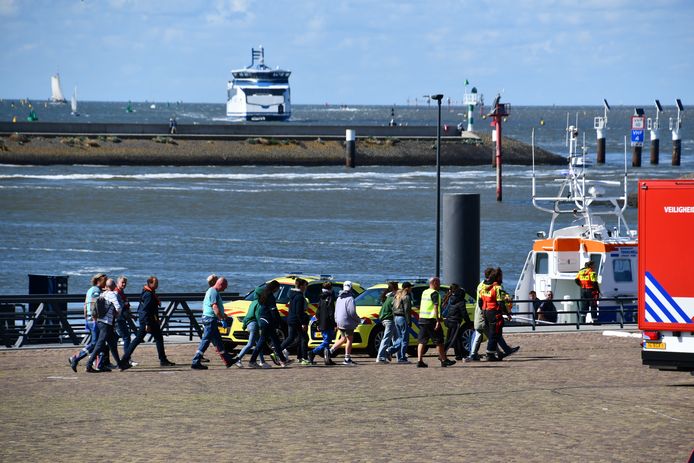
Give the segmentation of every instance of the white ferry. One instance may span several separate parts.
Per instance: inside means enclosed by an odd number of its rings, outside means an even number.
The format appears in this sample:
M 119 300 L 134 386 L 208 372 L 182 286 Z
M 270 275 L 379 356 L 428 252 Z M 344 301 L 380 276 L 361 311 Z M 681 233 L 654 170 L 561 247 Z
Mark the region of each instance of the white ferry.
M 262 46 L 257 50 L 252 48 L 252 61 L 250 66 L 242 69 L 232 70 L 233 79 L 227 83 L 227 117 L 249 120 L 288 120 L 291 115 L 291 109 L 289 79 L 291 72 L 277 68 L 273 70 L 264 64 L 264 50 Z
M 546 292 L 553 291 L 554 303 L 559 313 L 557 323 L 576 323 L 578 302 L 561 299 L 581 299 L 580 289 L 574 280 L 578 271 L 590 260 L 594 262 L 603 299 L 622 297 L 637 299 L 637 231 L 629 228 L 623 213 L 627 206 L 627 182 L 626 155 L 623 181 L 593 180 L 586 179 L 586 154 L 585 141 L 582 153 L 578 153 L 578 129 L 574 126 L 567 126 L 567 140 L 569 148 L 568 171 L 564 179 L 556 179 L 561 185 L 557 196 L 541 196 L 537 195 L 533 157 L 532 202 L 536 208 L 551 214 L 549 230 L 539 232 L 528 255 L 515 290 L 515 299 L 528 300 L 530 290 L 536 291 L 538 299 L 545 299 Z M 623 307 L 631 312 L 624 318 L 618 312 L 620 305 L 614 301 L 601 301 L 598 305 L 598 319 L 593 322 L 634 321 L 635 302 L 630 300 Z M 519 304 L 518 310 L 522 312 L 533 311 L 530 303 Z

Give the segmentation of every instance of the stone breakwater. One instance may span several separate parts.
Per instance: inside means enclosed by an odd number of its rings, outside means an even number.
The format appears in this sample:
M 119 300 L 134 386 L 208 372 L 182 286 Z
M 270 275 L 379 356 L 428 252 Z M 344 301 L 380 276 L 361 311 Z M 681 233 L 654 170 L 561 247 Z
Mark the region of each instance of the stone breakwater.
M 157 136 L 90 135 L 84 136 L 36 135 L 16 133 L 0 137 L 0 163 L 42 165 L 61 164 L 134 165 L 292 165 L 300 166 L 345 165 L 345 146 L 342 140 L 314 138 L 252 137 L 241 139 L 222 139 L 213 137 Z M 421 139 L 382 137 L 357 138 L 356 165 L 435 165 L 435 140 Z M 489 165 L 493 162 L 494 146 L 489 135 L 482 135 L 479 140 L 447 137 L 441 141 L 441 160 L 443 165 Z M 532 154 L 530 145 L 511 139 L 503 139 L 503 163 L 527 165 L 532 164 Z M 538 164 L 565 165 L 565 158 L 536 147 L 534 160 Z

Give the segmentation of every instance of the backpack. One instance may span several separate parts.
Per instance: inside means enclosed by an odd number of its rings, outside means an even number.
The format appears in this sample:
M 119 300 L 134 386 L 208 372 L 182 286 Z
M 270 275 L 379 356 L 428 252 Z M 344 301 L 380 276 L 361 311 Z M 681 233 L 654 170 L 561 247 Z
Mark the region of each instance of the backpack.
M 100 295 L 92 304 L 92 317 L 98 319 L 104 318 L 108 314 L 109 310 L 113 307 L 113 304 L 104 297 Z

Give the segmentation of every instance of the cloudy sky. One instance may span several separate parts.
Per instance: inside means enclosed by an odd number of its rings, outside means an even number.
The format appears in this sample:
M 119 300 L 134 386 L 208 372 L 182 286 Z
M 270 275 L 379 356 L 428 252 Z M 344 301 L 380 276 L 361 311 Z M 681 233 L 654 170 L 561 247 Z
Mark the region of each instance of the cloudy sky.
M 46 99 L 50 94 L 49 75 L 60 71 L 64 93 L 69 94 L 75 84 L 82 100 L 225 102 L 229 70 L 250 64 L 250 48 L 264 45 L 267 64 L 290 69 L 293 103 L 372 104 L 401 104 L 437 91 L 459 101 L 466 78 L 488 96 L 502 90 L 505 99 L 515 105 L 550 104 L 600 104 L 603 97 L 615 104 L 650 103 L 654 97 L 670 105 L 678 97 L 691 104 L 694 99 L 694 4 L 688 0 L 457 0 L 19 0 L 0 0 L 0 98 Z

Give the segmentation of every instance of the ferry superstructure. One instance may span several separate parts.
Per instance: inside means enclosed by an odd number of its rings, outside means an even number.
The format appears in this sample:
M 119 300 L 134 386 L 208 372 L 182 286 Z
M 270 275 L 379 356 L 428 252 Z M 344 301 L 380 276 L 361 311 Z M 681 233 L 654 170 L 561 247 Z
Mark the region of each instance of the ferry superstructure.
M 264 64 L 264 50 L 261 45 L 258 50 L 252 48 L 252 62 L 248 67 L 231 71 L 233 79 L 227 83 L 227 117 L 249 120 L 288 120 L 291 115 L 290 88 L 289 83 L 290 71 L 277 68 L 272 69 Z
M 545 299 L 546 292 L 553 291 L 554 303 L 559 312 L 558 323 L 576 323 L 577 303 L 561 299 L 581 299 L 580 288 L 575 283 L 576 274 L 589 260 L 594 262 L 602 298 L 637 298 L 637 231 L 629 228 L 623 214 L 627 206 L 627 184 L 626 153 L 623 182 L 608 180 L 590 180 L 586 178 L 586 147 L 578 152 L 578 130 L 576 126 L 567 126 L 567 140 L 569 148 L 568 170 L 564 178 L 554 180 L 561 183 L 557 196 L 541 196 L 537 194 L 533 156 L 532 201 L 536 208 L 551 214 L 549 230 L 539 232 L 528 255 L 515 290 L 515 299 L 527 300 L 530 290 L 535 290 L 539 299 Z M 617 302 L 601 301 L 599 305 L 599 321 L 611 321 L 620 319 L 618 314 L 607 309 L 619 309 Z M 520 304 L 519 311 L 532 311 L 530 304 Z M 636 304 L 630 303 L 624 309 L 634 309 Z

